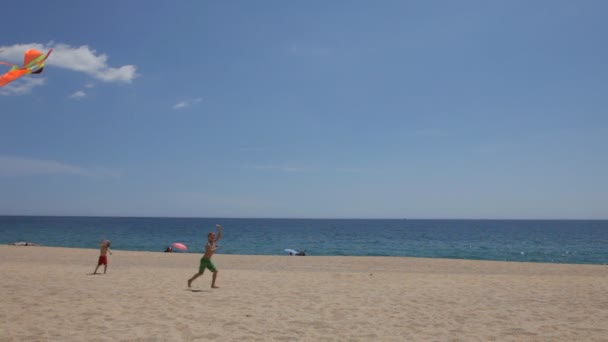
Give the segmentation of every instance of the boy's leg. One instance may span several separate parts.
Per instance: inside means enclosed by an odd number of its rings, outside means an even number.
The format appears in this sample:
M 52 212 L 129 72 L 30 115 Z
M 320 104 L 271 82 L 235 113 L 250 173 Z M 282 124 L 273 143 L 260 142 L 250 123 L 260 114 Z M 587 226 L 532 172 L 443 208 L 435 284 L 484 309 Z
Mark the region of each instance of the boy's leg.
M 219 288 L 219 287 L 215 285 L 217 275 L 218 271 L 217 270 L 213 272 L 212 283 L 211 287 L 214 288 Z
M 188 279 L 188 286 L 190 289 L 191 285 L 192 281 L 193 281 L 197 278 L 203 274 L 203 272 L 199 272 L 195 274 L 192 278 Z
M 95 269 L 94 273 L 92 274 L 97 274 L 97 271 L 100 265 L 98 264 L 96 268 Z
M 104 274 L 106 274 L 107 266 L 107 264 L 104 264 Z

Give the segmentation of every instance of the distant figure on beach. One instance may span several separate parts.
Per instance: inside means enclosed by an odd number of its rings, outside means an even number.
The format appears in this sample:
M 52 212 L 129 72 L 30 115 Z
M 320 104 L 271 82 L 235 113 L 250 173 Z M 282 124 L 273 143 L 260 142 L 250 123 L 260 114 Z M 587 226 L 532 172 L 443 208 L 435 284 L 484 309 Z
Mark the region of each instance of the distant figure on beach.
M 103 263 L 104 267 L 104 274 L 106 273 L 107 269 L 108 260 L 107 257 L 107 253 L 112 254 L 110 247 L 111 243 L 110 240 L 103 240 L 101 241 L 100 242 L 100 255 L 98 260 L 98 264 L 93 274 L 97 274 L 97 270 Z
M 169 253 L 173 252 L 173 248 L 170 246 L 168 246 L 164 252 Z
M 8 245 L 19 246 L 39 246 L 41 245 L 29 242 L 16 242 Z
M 192 278 L 188 279 L 188 288 L 190 288 L 193 281 L 204 273 L 205 269 L 209 269 L 212 273 L 213 272 L 211 288 L 219 288 L 215 284 L 218 271 L 213 263 L 212 264 L 211 258 L 215 252 L 218 248 L 217 241 L 221 240 L 222 234 L 222 229 L 221 225 L 217 224 L 216 227 L 218 232 L 217 237 L 214 232 L 208 232 L 208 241 L 205 247 L 205 252 L 203 256 L 200 261 L 199 271 Z
M 306 255 L 305 250 L 303 251 L 298 252 L 298 251 L 291 249 L 285 249 L 285 253 L 286 252 L 291 256 L 304 256 Z

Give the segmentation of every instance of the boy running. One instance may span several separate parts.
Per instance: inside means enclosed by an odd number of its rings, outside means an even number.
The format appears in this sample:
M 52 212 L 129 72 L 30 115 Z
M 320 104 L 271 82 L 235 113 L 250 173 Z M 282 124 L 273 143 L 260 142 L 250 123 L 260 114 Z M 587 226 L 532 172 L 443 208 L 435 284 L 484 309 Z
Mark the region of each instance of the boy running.
M 112 253 L 110 249 L 111 244 L 110 240 L 102 240 L 100 243 L 100 255 L 98 260 L 98 264 L 93 274 L 97 274 L 97 270 L 103 263 L 104 267 L 104 274 L 106 273 L 108 261 L 107 258 L 107 253 L 109 252 L 111 256 Z
M 205 251 L 204 255 L 201 259 L 198 273 L 195 274 L 192 278 L 188 279 L 188 287 L 190 288 L 193 281 L 197 278 L 203 274 L 206 268 L 210 270 L 213 274 L 211 288 L 219 288 L 215 284 L 218 271 L 213 263 L 212 264 L 211 258 L 219 246 L 217 246 L 217 241 L 221 240 L 222 234 L 222 229 L 221 225 L 217 224 L 216 227 L 218 232 L 217 237 L 214 232 L 208 232 L 208 241 L 205 247 Z

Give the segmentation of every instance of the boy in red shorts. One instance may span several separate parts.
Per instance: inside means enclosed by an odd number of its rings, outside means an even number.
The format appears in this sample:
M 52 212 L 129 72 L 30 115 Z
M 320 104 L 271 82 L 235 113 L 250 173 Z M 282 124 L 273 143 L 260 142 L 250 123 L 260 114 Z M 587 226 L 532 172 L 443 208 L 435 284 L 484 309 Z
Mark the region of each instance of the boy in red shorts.
M 111 256 L 112 253 L 110 249 L 111 244 L 110 240 L 102 240 L 100 243 L 100 255 L 98 260 L 98 264 L 93 274 L 97 274 L 97 270 L 103 263 L 104 267 L 104 274 L 106 273 L 108 261 L 107 258 L 107 253 L 109 252 Z

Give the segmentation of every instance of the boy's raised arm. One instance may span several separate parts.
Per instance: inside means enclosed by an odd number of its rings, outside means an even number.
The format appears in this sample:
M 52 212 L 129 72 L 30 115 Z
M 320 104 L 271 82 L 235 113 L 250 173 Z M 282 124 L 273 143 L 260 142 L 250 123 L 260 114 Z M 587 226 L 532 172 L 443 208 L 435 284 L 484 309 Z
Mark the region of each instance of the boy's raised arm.
M 218 224 L 216 224 L 216 227 L 218 231 L 218 234 L 216 238 L 216 241 L 220 240 L 222 236 L 222 226 Z

